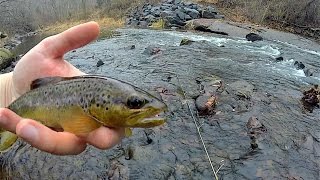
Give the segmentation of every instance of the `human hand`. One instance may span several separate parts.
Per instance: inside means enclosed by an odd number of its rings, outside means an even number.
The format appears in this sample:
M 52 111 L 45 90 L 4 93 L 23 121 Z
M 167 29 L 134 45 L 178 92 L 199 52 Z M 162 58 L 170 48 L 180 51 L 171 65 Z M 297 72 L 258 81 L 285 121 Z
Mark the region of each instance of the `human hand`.
M 93 21 L 88 23 L 82 24 L 69 29 L 59 34 L 47 38 L 42 41 L 22 57 L 20 61 L 17 64 L 13 72 L 9 76 L 7 91 L 6 95 L 12 97 L 7 99 L 6 106 L 13 100 L 26 92 L 30 89 L 30 85 L 33 80 L 44 77 L 53 76 L 74 76 L 85 74 L 63 59 L 63 55 L 69 51 L 83 46 L 96 39 L 99 34 L 99 25 Z M 59 155 L 78 154 L 85 150 L 88 143 L 100 149 L 108 149 L 120 142 L 124 134 L 124 129 L 120 128 L 119 129 L 113 128 L 101 127 L 90 133 L 85 137 L 79 137 L 71 133 L 65 132 L 57 132 L 31 119 L 24 119 L 8 109 L 4 108 L 0 108 L 0 127 L 17 134 L 20 137 L 33 146 L 43 151 Z

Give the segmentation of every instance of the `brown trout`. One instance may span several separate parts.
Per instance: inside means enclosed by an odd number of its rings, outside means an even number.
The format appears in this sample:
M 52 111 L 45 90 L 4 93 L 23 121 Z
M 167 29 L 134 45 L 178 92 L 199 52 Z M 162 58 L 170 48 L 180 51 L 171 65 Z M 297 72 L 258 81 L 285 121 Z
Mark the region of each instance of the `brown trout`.
M 31 90 L 14 101 L 8 108 L 24 118 L 29 118 L 37 121 L 53 129 L 66 131 L 78 135 L 82 135 L 87 134 L 96 129 L 102 126 L 113 127 L 122 127 L 126 128 L 126 133 L 130 133 L 127 128 L 148 128 L 160 125 L 165 123 L 165 119 L 160 117 L 155 117 L 168 107 L 162 101 L 148 93 L 130 84 L 114 79 L 101 76 L 87 75 L 74 77 L 51 77 L 38 79 L 33 82 L 31 86 Z M 4 132 L 0 142 L 0 150 L 3 151 L 10 147 L 16 141 L 17 135 Z

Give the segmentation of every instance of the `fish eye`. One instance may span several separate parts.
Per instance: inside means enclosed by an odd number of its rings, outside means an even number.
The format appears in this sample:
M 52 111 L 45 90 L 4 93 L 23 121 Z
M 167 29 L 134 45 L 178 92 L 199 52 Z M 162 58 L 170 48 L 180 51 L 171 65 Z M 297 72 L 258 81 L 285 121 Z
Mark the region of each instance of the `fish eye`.
M 139 109 L 146 104 L 147 101 L 146 100 L 141 98 L 137 96 L 132 96 L 128 98 L 127 102 L 127 106 L 132 109 Z

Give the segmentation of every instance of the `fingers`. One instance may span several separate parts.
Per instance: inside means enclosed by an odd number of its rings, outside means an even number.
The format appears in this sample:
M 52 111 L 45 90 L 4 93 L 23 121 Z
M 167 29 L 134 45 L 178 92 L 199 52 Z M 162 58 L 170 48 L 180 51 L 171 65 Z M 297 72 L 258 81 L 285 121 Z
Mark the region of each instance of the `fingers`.
M 78 154 L 85 150 L 86 146 L 86 142 L 82 139 L 73 134 L 66 132 L 57 132 L 52 130 L 47 127 L 32 120 L 23 119 L 17 125 L 16 130 L 16 134 L 34 147 L 43 151 L 58 155 L 73 155 Z
M 108 149 L 114 146 L 119 143 L 124 136 L 124 129 L 122 128 L 113 128 L 101 127 L 96 130 L 92 132 L 86 137 L 86 141 L 90 144 L 100 149 Z
M 64 132 L 56 132 L 43 125 L 32 120 L 27 120 L 22 118 L 13 112 L 8 109 L 0 108 L 0 127 L 11 132 L 16 133 L 20 137 L 33 146 L 39 149 L 53 154 L 62 155 L 78 154 L 85 150 L 86 146 L 86 142 L 81 139 L 73 134 Z
M 20 122 L 22 118 L 10 110 L 5 108 L 0 108 L 0 127 L 4 129 L 13 133 L 15 133 L 16 127 L 16 125 Z
M 88 136 L 81 138 L 71 133 L 65 132 L 58 132 L 54 131 L 47 127 L 33 120 L 24 119 L 17 115 L 9 109 L 0 108 L 0 127 L 11 132 L 15 133 L 24 140 L 30 144 L 34 147 L 43 151 L 58 155 L 73 155 L 78 154 L 84 151 L 87 143 L 88 143 L 100 149 L 108 149 L 114 146 L 119 143 L 124 136 L 124 128 L 113 128 L 101 127 L 94 131 L 88 134 Z
M 89 43 L 97 38 L 99 34 L 99 25 L 95 22 L 89 22 L 71 28 L 61 33 L 54 36 L 49 37 L 45 39 L 34 48 L 33 51 L 35 51 L 39 52 L 44 55 L 48 58 L 57 58 L 62 57 L 65 53 L 69 51 L 83 46 Z

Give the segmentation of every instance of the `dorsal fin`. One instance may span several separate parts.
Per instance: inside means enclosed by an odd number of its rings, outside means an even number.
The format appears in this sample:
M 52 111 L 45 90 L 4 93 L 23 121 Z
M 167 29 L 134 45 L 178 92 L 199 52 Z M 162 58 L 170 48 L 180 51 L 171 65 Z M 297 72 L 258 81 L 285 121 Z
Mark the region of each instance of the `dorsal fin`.
M 70 77 L 62 77 L 56 76 L 54 77 L 50 77 L 40 78 L 33 81 L 32 82 L 30 86 L 31 91 L 32 90 L 38 88 L 42 86 L 45 86 L 50 84 L 54 84 L 64 80 L 70 79 Z
M 87 78 L 107 78 L 102 76 L 96 75 L 79 75 L 81 76 L 65 77 L 57 76 L 47 77 L 36 79 L 31 83 L 30 88 L 31 90 L 44 86 L 51 84 L 54 84 L 63 81 L 72 79 Z

